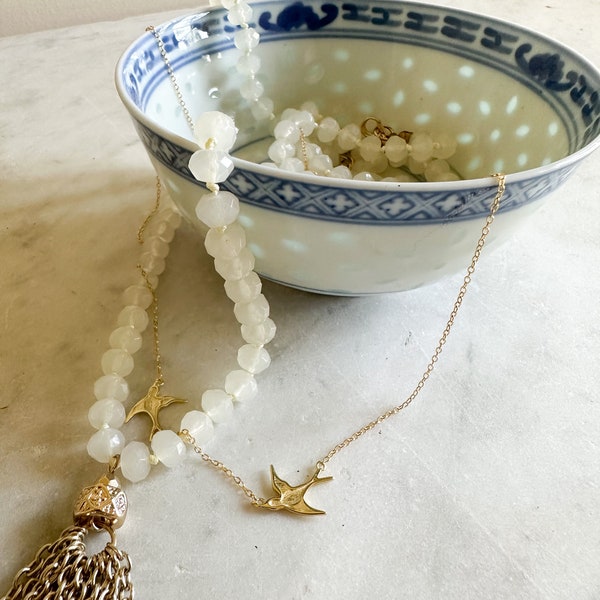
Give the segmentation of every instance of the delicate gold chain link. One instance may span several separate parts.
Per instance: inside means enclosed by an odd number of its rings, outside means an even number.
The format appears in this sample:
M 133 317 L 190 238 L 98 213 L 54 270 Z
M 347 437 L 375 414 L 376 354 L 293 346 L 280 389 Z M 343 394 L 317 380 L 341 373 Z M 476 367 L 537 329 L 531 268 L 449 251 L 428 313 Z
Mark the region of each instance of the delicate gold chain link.
M 184 115 L 191 129 L 193 130 L 194 123 L 190 113 L 184 101 L 182 93 L 173 69 L 165 49 L 164 44 L 154 26 L 150 26 L 145 30 L 152 33 L 155 39 L 168 74 L 174 91 L 178 101 L 182 109 Z
M 327 463 L 337 454 L 363 435 L 410 405 L 420 392 L 433 371 L 453 326 L 457 315 L 463 301 L 482 251 L 492 223 L 498 210 L 505 191 L 505 174 L 494 174 L 498 181 L 497 191 L 479 238 L 470 264 L 468 267 L 461 286 L 445 327 L 432 356 L 420 380 L 410 395 L 402 403 L 383 413 L 338 444 L 325 456 L 316 463 L 319 470 L 324 470 Z
M 137 238 L 140 245 L 144 243 L 144 233 L 150 222 L 158 212 L 160 208 L 162 187 L 160 177 L 156 176 L 156 189 L 155 204 L 153 208 L 146 217 L 138 229 Z
M 196 441 L 189 431 L 184 429 L 179 434 L 181 438 L 193 448 L 194 452 L 202 458 L 206 462 L 221 472 L 233 482 L 236 486 L 240 488 L 251 501 L 254 506 L 265 502 L 265 499 L 257 496 L 251 489 L 247 487 L 243 480 L 238 476 L 234 472 L 221 462 L 215 459 L 206 453 L 197 445 Z

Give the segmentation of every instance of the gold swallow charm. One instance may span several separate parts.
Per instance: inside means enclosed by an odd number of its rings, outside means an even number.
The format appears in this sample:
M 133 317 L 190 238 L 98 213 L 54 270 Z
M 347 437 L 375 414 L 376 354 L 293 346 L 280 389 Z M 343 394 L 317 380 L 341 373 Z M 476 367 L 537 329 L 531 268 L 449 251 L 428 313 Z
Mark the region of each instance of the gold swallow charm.
M 292 513 L 306 515 L 325 514 L 325 512 L 314 508 L 306 503 L 304 496 L 310 487 L 314 484 L 332 479 L 331 476 L 319 478 L 320 469 L 317 469 L 310 480 L 297 486 L 292 486 L 278 476 L 272 464 L 271 467 L 272 486 L 274 491 L 278 495 L 256 504 L 257 507 L 273 510 L 286 510 Z
M 126 418 L 127 423 L 130 419 L 137 414 L 145 413 L 149 416 L 152 422 L 152 427 L 150 435 L 150 441 L 156 432 L 162 430 L 159 420 L 159 412 L 164 408 L 174 403 L 185 403 L 187 400 L 171 396 L 164 396 L 159 393 L 162 383 L 158 378 L 150 387 L 146 395 L 133 406 Z

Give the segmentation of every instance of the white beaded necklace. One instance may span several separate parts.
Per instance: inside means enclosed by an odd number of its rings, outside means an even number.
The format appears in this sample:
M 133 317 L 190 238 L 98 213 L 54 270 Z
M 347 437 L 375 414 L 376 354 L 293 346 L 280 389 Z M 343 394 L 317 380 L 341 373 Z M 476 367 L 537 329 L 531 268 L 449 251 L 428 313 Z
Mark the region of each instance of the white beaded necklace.
M 225 292 L 232 301 L 245 343 L 237 355 L 239 368 L 227 374 L 223 388 L 207 390 L 202 395 L 201 410 L 191 410 L 182 419 L 180 432 L 161 428 L 158 412 L 169 405 L 183 400 L 160 394 L 163 380 L 158 334 L 158 310 L 156 290 L 180 216 L 170 210 L 159 211 L 161 182 L 157 182 L 157 201 L 155 209 L 142 225 L 137 237 L 144 248 L 138 265 L 142 279 L 124 291 L 124 309 L 118 314 L 117 327 L 109 336 L 110 349 L 103 354 L 101 364 L 103 375 L 94 383 L 95 404 L 89 409 L 89 421 L 96 430 L 88 442 L 88 452 L 95 460 L 107 464 L 107 473 L 94 485 L 84 489 L 75 503 L 74 525 L 64 531 L 59 540 L 40 549 L 34 560 L 17 574 L 4 600 L 43 597 L 48 599 L 79 598 L 122 600 L 133 599 L 130 558 L 116 547 L 115 530 L 123 523 L 127 510 L 127 499 L 114 475 L 119 463 L 123 476 L 133 483 L 147 477 L 153 465 L 177 466 L 185 455 L 186 443 L 206 461 L 229 477 L 256 507 L 308 515 L 323 513 L 305 503 L 304 495 L 312 485 L 332 478 L 319 476 L 333 457 L 380 423 L 401 412 L 417 397 L 437 363 L 467 290 L 505 189 L 505 176 L 497 175 L 498 189 L 445 328 L 425 370 L 412 393 L 404 401 L 363 426 L 336 445 L 316 463 L 314 476 L 296 487 L 282 480 L 271 466 L 273 498 L 259 498 L 230 469 L 201 450 L 213 435 L 213 424 L 227 420 L 233 412 L 233 404 L 253 398 L 258 388 L 254 376 L 270 366 L 270 357 L 264 346 L 275 336 L 275 325 L 269 317 L 269 304 L 261 292 L 262 284 L 254 268 L 254 258 L 247 245 L 244 231 L 237 221 L 240 201 L 232 194 L 218 189 L 234 168 L 229 152 L 233 148 L 237 132 L 233 119 L 221 113 L 204 113 L 194 124 L 184 104 L 159 36 L 152 29 L 199 147 L 190 160 L 189 169 L 209 190 L 198 201 L 196 215 L 208 228 L 205 240 L 206 251 L 215 259 L 215 268 L 225 281 Z M 247 76 L 240 93 L 252 103 L 252 112 L 257 119 L 272 117 L 273 104 L 256 78 L 260 63 L 252 53 L 260 35 L 248 25 L 253 10 L 242 0 L 223 0 L 230 22 L 241 27 L 235 34 L 235 45 L 243 52 L 237 68 Z M 450 144 L 423 138 L 404 145 L 394 140 L 386 152 L 391 136 L 384 143 L 358 137 L 324 118 L 318 122 L 321 142 L 336 139 L 340 149 L 358 147 L 363 159 L 374 164 L 384 156 L 387 163 L 400 163 L 399 153 L 414 159 L 438 152 L 439 158 L 449 151 Z M 298 158 L 304 170 L 320 170 L 330 176 L 337 167 L 305 139 L 317 128 L 314 111 L 286 112 L 277 128 L 274 155 L 283 160 Z M 133 371 L 135 354 L 142 346 L 142 334 L 150 322 L 146 309 L 151 309 L 156 377 L 145 396 L 126 415 L 124 405 L 130 391 L 125 377 Z M 127 445 L 120 429 L 124 422 L 143 412 L 151 418 L 151 450 L 144 442 L 130 441 Z M 88 557 L 83 539 L 90 530 L 106 529 L 111 537 L 104 550 Z M 301 156 L 293 156 L 289 148 L 297 134 Z M 348 175 L 340 169 L 333 176 Z

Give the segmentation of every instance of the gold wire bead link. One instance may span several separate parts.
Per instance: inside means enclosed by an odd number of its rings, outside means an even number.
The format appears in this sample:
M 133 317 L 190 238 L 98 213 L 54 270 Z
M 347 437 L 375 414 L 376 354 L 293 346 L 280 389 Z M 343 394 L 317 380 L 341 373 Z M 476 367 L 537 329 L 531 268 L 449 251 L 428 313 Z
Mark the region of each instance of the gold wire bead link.
M 178 434 L 184 442 L 190 445 L 195 453 L 203 460 L 222 473 L 244 492 L 254 506 L 258 506 L 264 504 L 266 500 L 258 496 L 246 485 L 242 479 L 238 476 L 229 468 L 203 451 L 197 444 L 195 438 L 190 434 L 188 430 L 184 429 Z
M 405 409 L 417 397 L 432 373 L 445 345 L 465 296 L 483 249 L 487 237 L 490 231 L 490 227 L 500 206 L 501 200 L 505 191 L 505 174 L 497 173 L 493 175 L 498 181 L 496 194 L 491 204 L 490 210 L 483 227 L 470 263 L 442 334 L 428 364 L 421 378 L 410 395 L 400 404 L 392 408 L 358 430 L 331 449 L 329 453 L 317 462 L 317 468 L 320 472 L 325 469 L 328 462 L 337 454 L 373 428 Z
M 378 137 L 384 145 L 390 137 L 395 136 L 401 137 L 403 139 L 408 143 L 413 132 L 404 130 L 396 133 L 390 126 L 383 124 L 377 117 L 370 116 L 361 123 L 360 130 L 363 137 L 371 136 L 373 135 Z

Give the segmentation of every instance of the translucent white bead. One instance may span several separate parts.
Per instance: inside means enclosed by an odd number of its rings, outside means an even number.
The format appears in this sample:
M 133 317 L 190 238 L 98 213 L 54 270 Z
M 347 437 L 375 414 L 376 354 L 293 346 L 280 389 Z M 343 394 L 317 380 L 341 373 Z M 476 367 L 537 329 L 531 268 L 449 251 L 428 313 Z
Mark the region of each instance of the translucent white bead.
M 331 159 L 328 155 L 324 154 L 320 154 L 312 157 L 309 161 L 309 170 L 319 175 L 327 175 L 333 168 L 333 164 Z
M 125 444 L 125 440 L 124 436 L 118 429 L 112 428 L 103 428 L 96 432 L 89 440 L 87 446 L 88 454 L 97 461 L 103 463 L 108 463 L 112 457 L 120 454 Z
M 291 144 L 295 144 L 299 141 L 300 137 L 300 130 L 298 126 L 294 121 L 290 120 L 282 120 L 275 126 L 274 131 L 274 137 L 277 139 L 282 139 Z
M 423 162 L 417 161 L 411 154 L 408 159 L 408 167 L 413 175 L 423 175 L 427 166 L 427 162 Z
M 237 61 L 236 68 L 239 73 L 243 75 L 254 75 L 260 70 L 261 62 L 260 58 L 255 54 L 251 53 L 242 55 Z
M 144 270 L 147 274 L 158 275 L 162 274 L 166 267 L 166 263 L 164 259 L 149 252 L 145 252 L 141 254 L 139 264 Z
M 225 391 L 232 396 L 238 402 L 250 401 L 256 396 L 258 388 L 256 380 L 252 374 L 244 370 L 234 370 L 229 373 L 225 380 Z
M 232 6 L 229 10 L 228 15 L 228 19 L 231 24 L 237 26 L 247 23 L 252 17 L 253 11 L 251 7 L 245 2 L 239 1 Z
M 235 303 L 242 303 L 249 302 L 257 297 L 261 293 L 262 285 L 260 278 L 256 273 L 252 271 L 245 278 L 234 280 L 227 280 L 224 285 L 227 296 Z
M 447 134 L 442 133 L 436 136 L 434 140 L 432 154 L 433 158 L 446 159 L 450 158 L 456 152 L 457 144 L 456 140 Z
M 234 33 L 234 43 L 237 48 L 243 52 L 247 52 L 255 48 L 258 44 L 260 39 L 260 34 L 253 28 L 249 27 L 244 29 L 239 30 Z
M 157 237 L 151 237 L 144 239 L 144 248 L 155 256 L 159 257 L 164 259 L 169 255 L 170 247 L 168 243 Z
M 197 203 L 195 211 L 198 218 L 210 228 L 217 228 L 227 226 L 234 222 L 237 218 L 239 214 L 239 200 L 235 195 L 229 192 L 220 190 L 220 191 L 203 195 Z
M 143 332 L 147 327 L 149 320 L 146 310 L 138 306 L 131 305 L 123 308 L 118 316 L 117 322 L 119 326 L 131 326 L 139 332 Z
M 310 136 L 314 131 L 316 127 L 315 117 L 307 110 L 301 110 L 296 112 L 294 116 L 294 120 L 303 133 L 306 137 Z
M 246 238 L 244 229 L 237 223 L 233 223 L 224 230 L 220 229 L 209 229 L 205 238 L 205 247 L 209 255 L 221 259 L 231 259 L 239 255 L 241 251 L 246 245 Z
M 277 139 L 269 146 L 268 155 L 271 160 L 277 164 L 282 163 L 286 158 L 293 157 L 296 152 L 295 146 L 286 139 Z
M 352 173 L 348 167 L 342 165 L 338 165 L 331 170 L 328 174 L 331 177 L 343 179 L 352 179 Z
M 323 152 L 321 148 L 318 144 L 308 142 L 304 141 L 306 142 L 301 142 L 296 145 L 296 156 L 302 157 L 304 159 L 309 161 L 311 159 L 316 156 L 322 156 Z
M 181 422 L 181 430 L 187 430 L 194 439 L 197 446 L 202 446 L 209 442 L 214 436 L 214 429 L 213 422 L 211 419 L 204 411 L 194 410 L 185 414 Z
M 194 135 L 201 149 L 205 150 L 211 148 L 226 153 L 232 148 L 235 142 L 238 131 L 232 118 L 224 113 L 217 111 L 207 111 L 200 115 L 194 124 Z M 210 181 L 202 179 L 201 181 Z
M 128 480 L 134 483 L 144 480 L 149 475 L 151 468 L 150 451 L 146 444 L 138 441 L 132 441 L 123 448 L 120 458 L 120 466 L 123 476 Z
M 102 400 L 107 398 L 111 398 L 120 402 L 125 402 L 129 395 L 129 388 L 126 380 L 122 377 L 114 373 L 109 373 L 111 374 L 104 375 L 95 381 L 94 386 L 94 395 L 97 400 Z
M 225 422 L 230 418 L 233 412 L 233 405 L 231 396 L 223 390 L 217 389 L 211 389 L 213 390 L 208 390 L 203 393 L 201 402 L 203 411 L 207 413 L 211 420 L 217 423 Z
M 276 333 L 276 326 L 272 319 L 268 318 L 261 323 L 249 325 L 241 325 L 241 334 L 244 340 L 249 344 L 257 346 L 268 344 L 274 337 Z
M 153 302 L 153 297 L 151 292 L 147 286 L 141 284 L 129 286 L 123 293 L 123 302 L 125 306 L 134 305 L 146 310 Z
M 337 143 L 341 151 L 344 152 L 354 149 L 358 144 L 362 137 L 360 127 L 355 124 L 350 124 L 341 129 L 337 137 Z
M 241 0 L 220 0 L 220 2 L 219 2 L 226 10 L 230 10 L 236 3 L 240 1 Z
M 269 354 L 265 348 L 248 344 L 243 346 L 239 349 L 237 358 L 239 366 L 250 373 L 255 374 L 262 372 L 270 365 L 271 359 Z
M 340 127 L 338 123 L 334 118 L 330 117 L 325 117 L 319 124 L 317 130 L 317 136 L 318 140 L 324 143 L 328 143 L 333 142 L 336 138 L 340 130 Z
M 185 455 L 186 446 L 181 438 L 174 432 L 170 430 L 160 430 L 153 435 L 151 443 L 152 450 L 159 461 L 167 467 L 172 468 L 180 464 Z
M 169 224 L 176 229 L 181 225 L 182 219 L 181 215 L 178 211 L 171 208 L 165 208 L 159 212 L 157 218 L 158 218 Z
M 289 157 L 284 159 L 279 166 L 283 170 L 290 172 L 304 172 L 305 168 L 304 161 L 299 158 L 295 157 Z
M 214 264 L 216 270 L 222 278 L 228 281 L 240 279 L 248 275 L 254 269 L 255 263 L 255 258 L 251 251 L 246 247 L 241 249 L 238 255 L 232 258 L 215 258 Z
M 369 135 L 363 138 L 362 138 L 358 145 L 359 151 L 362 158 L 367 161 L 372 162 L 378 157 L 381 152 L 381 141 L 378 136 L 373 135 Z
M 438 159 L 434 159 L 429 163 L 425 169 L 425 178 L 429 181 L 443 181 L 439 178 L 451 170 L 450 166 L 446 160 Z
M 355 180 L 362 181 L 376 181 L 376 178 L 372 173 L 364 171 L 362 171 L 353 176 L 354 181 Z
M 408 156 L 408 149 L 406 141 L 402 138 L 396 135 L 389 138 L 386 142 L 383 149 L 386 156 L 391 163 L 395 163 L 396 166 L 401 166 L 406 160 Z
M 125 377 L 131 373 L 134 367 L 133 357 L 125 350 L 112 348 L 104 353 L 101 359 L 101 366 L 104 374 L 109 374 L 114 373 L 123 377 Z
M 320 115 L 318 107 L 315 102 L 311 101 L 306 101 L 301 104 L 300 109 L 300 110 L 309 112 L 315 119 Z
M 90 408 L 88 412 L 88 419 L 91 425 L 96 429 L 101 429 L 107 427 L 118 429 L 124 424 L 126 415 L 124 407 L 122 403 L 111 398 L 105 398 L 94 403 Z
M 239 323 L 249 325 L 261 323 L 269 316 L 270 309 L 268 301 L 263 294 L 258 294 L 256 298 L 248 302 L 240 303 L 236 303 L 234 307 L 234 313 Z
M 168 243 L 171 242 L 175 234 L 175 227 L 167 221 L 163 221 L 156 219 L 151 220 L 146 229 L 146 235 L 148 238 L 153 237 L 157 237 L 163 241 Z
M 411 156 L 415 161 L 422 162 L 428 161 L 432 158 L 433 150 L 433 139 L 427 132 L 416 132 L 411 135 L 409 143 Z
M 110 334 L 109 341 L 111 348 L 124 350 L 130 354 L 136 353 L 142 347 L 142 337 L 140 333 L 131 326 L 123 326 L 116 329 Z
M 255 101 L 263 95 L 264 91 L 264 86 L 257 78 L 252 77 L 247 79 L 240 85 L 239 90 L 241 97 L 247 100 L 251 101 Z
M 270 118 L 273 116 L 274 104 L 273 100 L 270 98 L 262 95 L 259 99 L 252 103 L 251 108 L 251 112 L 254 118 L 258 121 L 262 121 Z
M 207 183 L 219 183 L 225 181 L 229 176 L 233 170 L 234 166 L 230 156 L 227 152 L 216 149 L 202 149 L 193 153 L 189 161 L 188 166 L 194 177 L 199 181 Z

